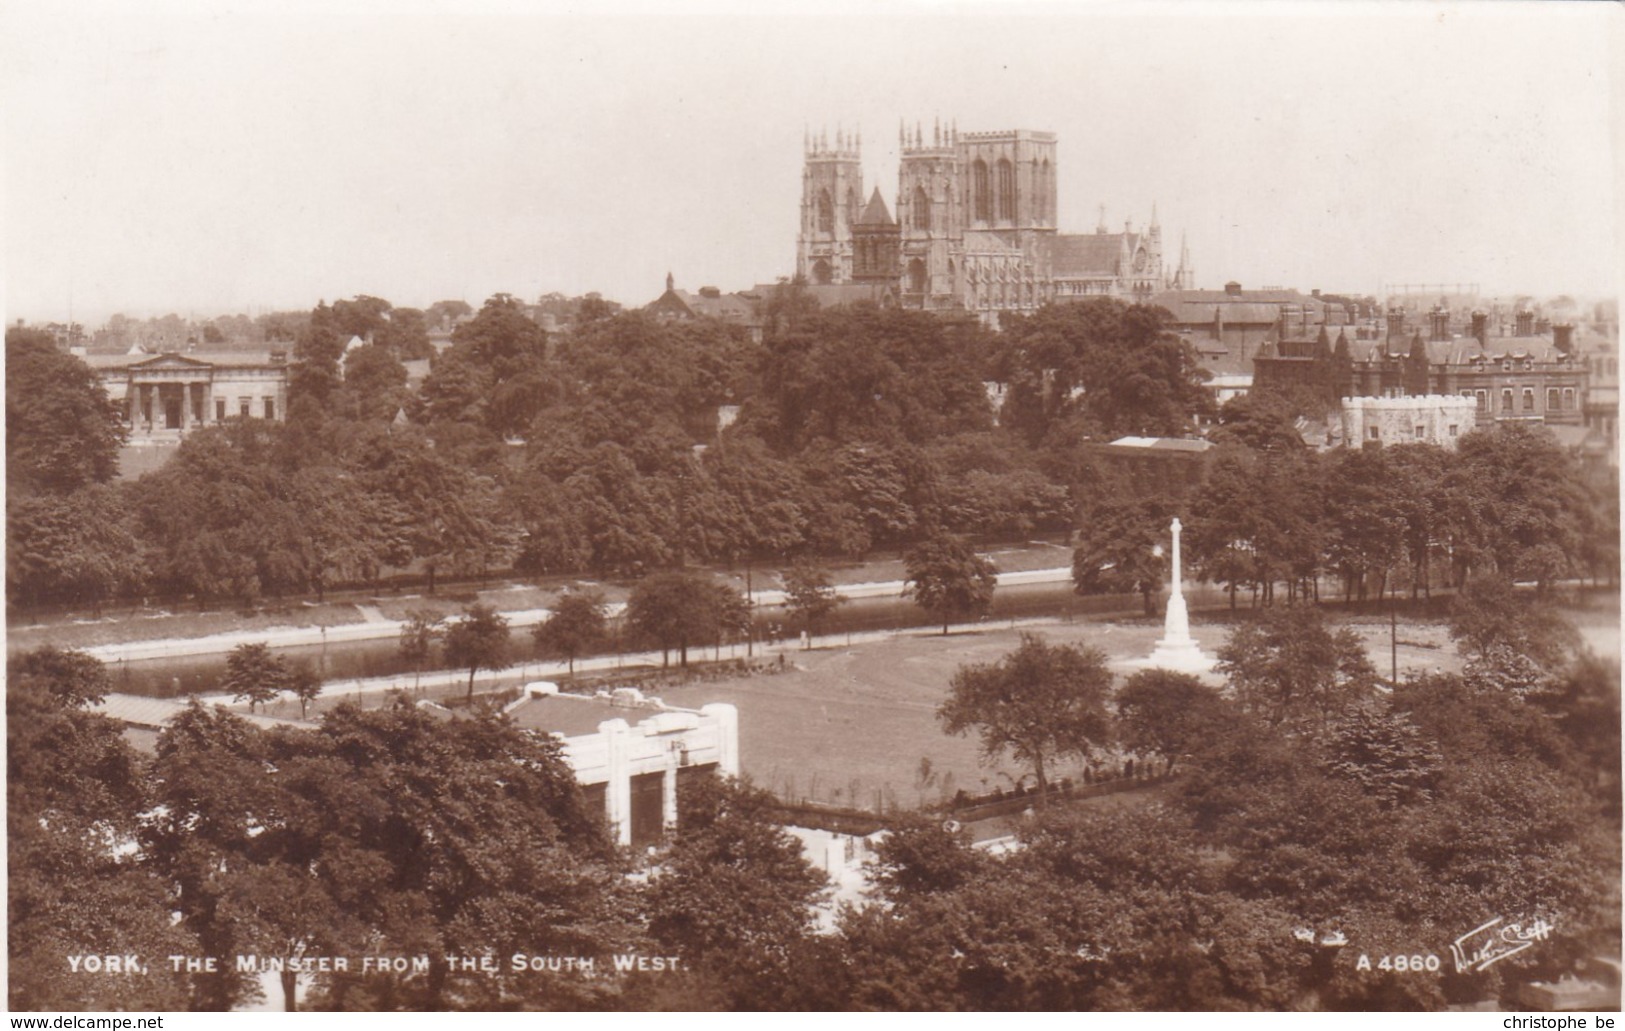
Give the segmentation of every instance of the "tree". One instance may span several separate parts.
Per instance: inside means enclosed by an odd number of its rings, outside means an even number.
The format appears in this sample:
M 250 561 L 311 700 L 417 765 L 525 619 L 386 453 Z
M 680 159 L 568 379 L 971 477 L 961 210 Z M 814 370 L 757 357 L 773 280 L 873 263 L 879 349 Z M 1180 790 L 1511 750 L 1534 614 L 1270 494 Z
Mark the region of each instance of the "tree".
M 1168 505 L 1156 499 L 1128 500 L 1111 498 L 1092 505 L 1082 519 L 1071 573 L 1078 594 L 1133 593 L 1141 595 L 1145 615 L 1155 615 L 1155 600 L 1163 590 L 1168 578 L 1168 561 L 1163 543 L 1171 514 Z
M 1362 791 L 1387 809 L 1429 799 L 1438 776 L 1443 756 L 1404 712 L 1385 704 L 1354 705 L 1332 724 L 1327 741 L 1325 766 L 1331 774 L 1354 781 Z
M 424 313 L 416 309 L 395 307 L 389 311 L 387 320 L 374 336 L 374 343 L 386 348 L 402 361 L 431 358 L 434 354 L 434 348 L 428 336 Z
M 319 421 L 329 408 L 334 392 L 338 390 L 342 377 L 341 367 L 346 339 L 341 335 L 334 309 L 322 302 L 313 310 L 309 320 L 299 332 L 293 351 L 293 360 L 289 375 L 289 416 L 301 423 Z
M 1192 675 L 1159 669 L 1146 669 L 1134 673 L 1120 688 L 1116 697 L 1119 730 L 1124 745 L 1135 752 L 1151 752 L 1166 757 L 1170 771 L 1178 759 L 1197 750 L 1217 723 L 1228 704 L 1217 691 Z
M 414 609 L 407 612 L 408 619 L 402 625 L 398 646 L 401 657 L 412 665 L 414 673 L 414 692 L 418 689 L 422 669 L 432 656 L 433 650 L 442 633 L 442 616 L 430 610 Z
M 408 370 L 387 346 L 375 343 L 361 346 L 346 354 L 343 361 L 344 390 L 355 418 L 390 420 L 408 399 L 406 388 Z
M 813 906 L 825 888 L 825 878 L 805 861 L 799 842 L 769 816 L 774 799 L 765 792 L 712 776 L 686 782 L 679 790 L 679 815 L 674 835 L 662 851 L 641 901 L 654 939 L 684 957 L 685 968 L 696 970 L 723 993 L 723 1007 L 774 1008 L 776 999 L 797 979 L 796 956 L 813 931 Z
M 1218 654 L 1217 671 L 1226 676 L 1237 701 L 1273 725 L 1314 717 L 1323 723 L 1369 694 L 1377 677 L 1358 635 L 1346 626 L 1333 632 L 1318 609 L 1306 604 L 1266 610 L 1255 619 L 1237 626 Z
M 810 647 L 814 628 L 837 608 L 842 600 L 836 590 L 828 572 L 805 561 L 798 561 L 783 573 L 787 609 L 801 620 Z
M 289 685 L 289 671 L 285 659 L 272 653 L 265 642 L 239 644 L 227 656 L 226 673 L 220 684 L 222 690 L 232 692 L 235 700 L 249 700 L 252 713 L 256 705 L 271 702 Z
M 607 623 L 604 596 L 598 591 L 572 591 L 560 597 L 548 619 L 534 627 L 532 633 L 538 647 L 546 656 L 566 658 L 572 676 L 575 657 L 589 653 L 600 646 L 607 636 Z
M 135 842 L 143 814 L 150 809 L 149 780 L 141 758 L 125 740 L 119 723 L 87 710 L 109 687 L 105 666 L 85 654 L 46 648 L 14 656 L 8 664 L 5 695 L 7 754 L 7 999 L 11 1010 L 148 1008 L 174 1010 L 186 1008 L 187 977 L 156 961 L 161 955 L 196 954 L 197 944 L 185 930 L 170 925 L 169 885 L 143 862 Z M 89 971 L 69 957 L 138 954 L 152 960 L 147 971 Z
M 675 570 L 653 574 L 638 582 L 628 599 L 625 614 L 626 624 L 633 637 L 661 649 L 666 662 L 672 649 L 679 651 L 680 665 L 686 668 L 689 647 L 720 642 L 724 631 L 741 629 L 741 619 L 748 620 L 749 610 L 742 595 L 725 585 L 715 584 L 695 574 Z
M 929 894 L 955 892 L 983 874 L 989 864 L 986 854 L 972 847 L 968 832 L 954 829 L 953 824 L 927 813 L 905 813 L 899 815 L 875 847 L 873 881 L 879 894 L 888 900 L 899 903 L 917 900 Z
M 308 705 L 317 699 L 322 691 L 323 681 L 320 675 L 308 661 L 299 661 L 289 667 L 287 679 L 287 688 L 299 701 L 302 719 L 306 718 Z
M 481 668 L 494 671 L 504 668 L 508 664 L 509 630 L 508 621 L 488 605 L 474 604 L 466 609 L 462 619 L 454 623 L 444 632 L 443 643 L 445 660 L 454 667 L 470 669 L 466 700 L 472 702 L 474 677 Z
M 1580 638 L 1572 624 L 1552 605 L 1543 599 L 1518 592 L 1509 580 L 1488 574 L 1470 577 L 1453 599 L 1450 614 L 1450 635 L 1465 656 L 1487 658 L 1499 647 L 1526 658 L 1538 667 L 1554 673 L 1562 668 L 1579 648 Z
M 1100 649 L 1049 645 L 1039 636 L 1023 633 L 1019 647 L 997 663 L 962 666 L 952 677 L 949 697 L 938 707 L 937 716 L 947 734 L 962 736 L 975 729 L 980 735 L 982 759 L 991 765 L 1009 751 L 1015 760 L 1032 768 L 1043 805 L 1048 786 L 1047 765 L 1069 757 L 1086 758 L 1111 737 L 1111 726 L 1105 703 L 1113 679 Z
M 1581 530 L 1589 500 L 1575 460 L 1546 427 L 1518 422 L 1504 422 L 1465 435 L 1459 442 L 1453 479 L 1469 508 L 1469 533 L 1476 550 L 1503 579 L 1534 580 L 1543 595 L 1553 581 L 1570 573 L 1581 553 Z
M 9 490 L 68 492 L 89 484 L 107 482 L 117 473 L 119 450 L 128 435 L 119 411 L 107 395 L 95 373 L 82 360 L 59 351 L 47 333 L 12 327 L 6 331 L 6 477 Z
M 561 976 L 457 971 L 444 957 L 513 954 L 598 955 L 640 949 L 640 936 L 628 922 L 602 823 L 588 811 L 556 741 L 527 733 L 497 715 L 437 719 L 404 700 L 378 711 L 339 705 L 316 728 L 261 731 L 229 713 L 193 707 L 176 718 L 161 736 L 154 774 L 158 804 L 146 829 L 145 848 L 177 889 L 172 905 L 201 943 L 191 954 L 219 957 L 220 974 L 204 978 L 196 1008 L 227 1009 L 254 990 L 230 959 L 239 953 L 291 959 L 309 955 L 356 955 L 372 949 L 433 957 L 429 972 L 324 974 L 315 986 L 313 1003 L 336 1009 L 511 1009 L 526 1005 L 601 1009 L 614 983 Z
M 943 635 L 947 635 L 950 618 L 980 616 L 990 609 L 998 572 L 992 561 L 976 553 L 967 540 L 951 535 L 939 534 L 915 547 L 905 557 L 906 578 L 904 596 L 912 596 L 928 613 L 942 617 Z
M 67 494 L 31 494 L 19 491 L 7 496 L 6 553 L 8 596 L 20 606 L 60 601 L 97 605 L 140 588 L 148 576 L 141 542 L 132 531 L 126 492 L 113 485 L 95 484 Z

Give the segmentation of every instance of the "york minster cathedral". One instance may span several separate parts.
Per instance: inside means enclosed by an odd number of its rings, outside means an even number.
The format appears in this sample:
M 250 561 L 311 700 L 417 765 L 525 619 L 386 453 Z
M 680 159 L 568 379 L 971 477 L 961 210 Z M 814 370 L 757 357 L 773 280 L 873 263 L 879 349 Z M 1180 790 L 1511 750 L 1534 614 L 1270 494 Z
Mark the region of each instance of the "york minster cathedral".
M 796 274 L 809 285 L 869 285 L 886 288 L 903 308 L 972 311 L 993 322 L 1003 311 L 1028 311 L 1050 301 L 1102 296 L 1141 301 L 1165 289 L 1192 289 L 1195 276 L 1183 242 L 1177 267 L 1165 262 L 1155 206 L 1143 232 L 1126 223 L 1122 232 L 1109 232 L 1103 223 L 1093 233 L 1063 234 L 1057 231 L 1056 138 L 1053 133 L 1028 130 L 965 132 L 938 124 L 931 131 L 899 129 L 900 165 L 894 217 L 877 187 L 866 197 L 862 186 L 861 137 L 838 131 L 832 144 L 826 132 L 806 139 Z

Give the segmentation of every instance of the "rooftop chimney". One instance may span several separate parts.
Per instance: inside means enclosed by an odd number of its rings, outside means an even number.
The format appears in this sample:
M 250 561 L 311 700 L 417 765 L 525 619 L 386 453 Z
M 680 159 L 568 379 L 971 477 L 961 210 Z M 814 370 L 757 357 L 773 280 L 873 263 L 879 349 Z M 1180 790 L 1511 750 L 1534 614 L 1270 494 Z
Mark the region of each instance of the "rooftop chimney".
M 1450 318 L 1448 310 L 1441 307 L 1436 307 L 1429 313 L 1430 341 L 1446 341 L 1450 339 L 1450 331 L 1449 326 Z
M 1526 310 L 1521 310 L 1516 313 L 1515 330 L 1515 335 L 1519 337 L 1528 337 L 1534 335 L 1534 316 L 1532 311 Z
M 1474 311 L 1471 316 L 1472 322 L 1472 336 L 1476 338 L 1482 347 L 1487 341 L 1487 323 L 1488 317 L 1486 313 L 1481 311 Z
M 1573 324 L 1558 324 L 1553 327 L 1554 347 L 1562 354 L 1570 356 L 1573 352 Z
M 1392 308 L 1387 313 L 1387 334 L 1390 340 L 1399 339 L 1403 337 L 1405 325 L 1405 311 L 1400 308 Z
M 1241 283 L 1234 281 L 1230 281 L 1225 284 L 1225 291 L 1227 295 L 1234 296 L 1239 296 L 1242 291 Z

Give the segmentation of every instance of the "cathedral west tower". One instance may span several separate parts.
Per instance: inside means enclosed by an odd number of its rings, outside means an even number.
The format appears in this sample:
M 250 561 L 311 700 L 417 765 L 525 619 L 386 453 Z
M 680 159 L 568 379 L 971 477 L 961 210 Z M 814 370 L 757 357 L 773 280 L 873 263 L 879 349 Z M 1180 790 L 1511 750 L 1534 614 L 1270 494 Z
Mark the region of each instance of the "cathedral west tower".
M 851 283 L 854 269 L 853 228 L 860 218 L 862 193 L 861 136 L 848 136 L 838 129 L 834 146 L 830 146 L 826 132 L 806 139 L 801 210 L 801 228 L 798 237 L 797 276 L 809 283 L 822 285 Z

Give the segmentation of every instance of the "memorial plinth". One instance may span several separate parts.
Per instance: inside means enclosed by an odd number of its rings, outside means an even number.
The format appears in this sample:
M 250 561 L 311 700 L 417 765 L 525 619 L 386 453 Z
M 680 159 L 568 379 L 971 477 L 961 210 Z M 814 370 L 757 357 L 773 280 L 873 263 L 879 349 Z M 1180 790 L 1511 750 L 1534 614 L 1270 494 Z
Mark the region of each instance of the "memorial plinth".
M 1212 671 L 1214 659 L 1204 654 L 1190 633 L 1188 611 L 1182 592 L 1182 578 L 1180 537 L 1182 526 L 1176 517 L 1171 523 L 1172 541 L 1172 577 L 1171 592 L 1166 612 L 1164 635 L 1157 643 L 1150 657 L 1140 664 L 1144 667 L 1196 674 Z

